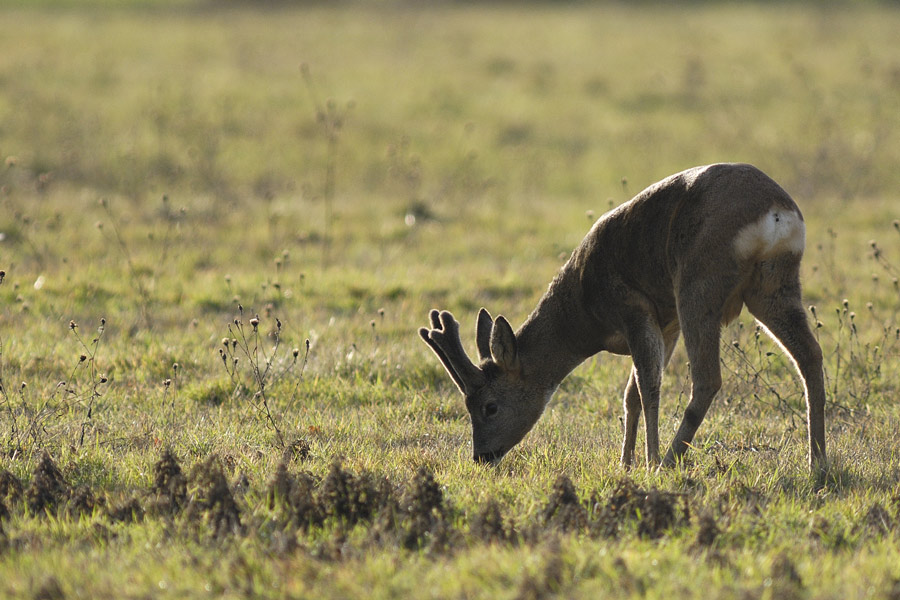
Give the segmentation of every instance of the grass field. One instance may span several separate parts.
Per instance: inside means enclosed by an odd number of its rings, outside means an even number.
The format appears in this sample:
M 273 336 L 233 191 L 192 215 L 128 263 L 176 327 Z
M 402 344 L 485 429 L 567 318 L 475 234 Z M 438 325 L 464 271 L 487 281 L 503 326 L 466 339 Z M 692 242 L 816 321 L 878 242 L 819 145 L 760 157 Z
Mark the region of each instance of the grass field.
M 895 402 L 900 381 L 900 78 L 900 10 L 893 4 L 539 4 L 317 4 L 138 2 L 128 8 L 49 1 L 0 2 L 0 365 L 0 596 L 44 598 L 249 597 L 278 598 L 549 598 L 553 597 L 900 598 L 900 409 Z M 537 427 L 493 470 L 472 463 L 469 421 L 462 399 L 416 331 L 434 306 L 455 311 L 471 349 L 479 306 L 521 323 L 594 218 L 667 174 L 719 160 L 752 162 L 778 180 L 797 200 L 808 222 L 803 294 L 826 357 L 830 470 L 823 484 L 807 475 L 803 397 L 790 363 L 746 315 L 722 333 L 723 389 L 703 424 L 686 465 L 660 474 L 619 467 L 621 395 L 631 362 L 605 354 L 583 364 L 566 380 Z M 661 438 L 667 444 L 679 422 L 690 391 L 685 352 L 678 348 L 662 385 Z

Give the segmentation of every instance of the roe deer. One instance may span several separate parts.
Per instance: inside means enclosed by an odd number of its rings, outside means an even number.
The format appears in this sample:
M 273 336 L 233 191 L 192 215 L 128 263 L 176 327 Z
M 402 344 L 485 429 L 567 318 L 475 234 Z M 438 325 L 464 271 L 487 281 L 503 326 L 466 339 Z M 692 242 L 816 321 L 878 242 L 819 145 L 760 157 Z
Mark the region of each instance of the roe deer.
M 494 464 L 531 430 L 563 378 L 585 359 L 603 350 L 632 356 L 633 367 L 624 392 L 625 420 L 621 462 L 627 469 L 633 462 L 639 417 L 643 409 L 646 434 L 647 467 L 660 465 L 658 423 L 661 376 L 681 332 L 684 336 L 692 383 L 690 402 L 662 465 L 673 466 L 688 448 L 721 384 L 719 357 L 721 326 L 736 318 L 744 305 L 791 357 L 805 385 L 810 470 L 824 469 L 826 463 L 824 414 L 825 394 L 821 350 L 809 327 L 801 299 L 799 267 L 805 243 L 805 227 L 799 207 L 779 185 L 755 167 L 743 164 L 717 164 L 690 169 L 666 178 L 599 218 L 552 282 L 532 313 L 516 333 L 502 315 L 493 320 L 483 307 L 477 316 L 476 339 L 480 365 L 473 364 L 462 347 L 458 323 L 449 312 L 430 311 L 431 327 L 418 330 L 464 396 L 472 424 L 474 460 Z

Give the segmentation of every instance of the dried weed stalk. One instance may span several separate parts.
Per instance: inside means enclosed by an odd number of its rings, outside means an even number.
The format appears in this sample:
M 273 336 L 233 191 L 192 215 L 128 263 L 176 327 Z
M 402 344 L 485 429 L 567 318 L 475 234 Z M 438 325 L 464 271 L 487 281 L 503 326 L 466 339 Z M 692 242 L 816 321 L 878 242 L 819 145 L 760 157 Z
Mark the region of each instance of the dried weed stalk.
M 232 396 L 237 397 L 247 392 L 251 406 L 258 412 L 262 414 L 268 426 L 275 432 L 279 447 L 286 448 L 284 436 L 270 406 L 269 388 L 275 383 L 292 374 L 299 365 L 299 371 L 296 376 L 296 387 L 302 379 L 309 355 L 310 341 L 306 340 L 304 357 L 301 363 L 299 347 L 293 349 L 289 360 L 280 359 L 279 354 L 282 348 L 282 323 L 279 318 L 274 318 L 274 325 L 265 335 L 260 332 L 262 323 L 258 314 L 248 320 L 249 332 L 245 325 L 243 305 L 238 305 L 239 314 L 228 327 L 228 337 L 224 338 L 218 351 L 224 367 L 234 386 Z M 272 345 L 268 350 L 264 338 L 271 339 Z

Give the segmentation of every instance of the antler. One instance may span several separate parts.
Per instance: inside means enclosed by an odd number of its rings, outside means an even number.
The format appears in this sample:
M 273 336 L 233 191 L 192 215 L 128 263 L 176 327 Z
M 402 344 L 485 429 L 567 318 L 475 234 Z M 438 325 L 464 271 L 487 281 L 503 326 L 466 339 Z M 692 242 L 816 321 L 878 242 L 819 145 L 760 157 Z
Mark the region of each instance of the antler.
M 484 374 L 470 359 L 463 348 L 459 333 L 459 324 L 450 312 L 431 310 L 430 317 L 432 328 L 420 328 L 419 333 L 422 338 L 434 351 L 457 386 L 463 394 L 471 393 L 475 389 L 484 383 Z

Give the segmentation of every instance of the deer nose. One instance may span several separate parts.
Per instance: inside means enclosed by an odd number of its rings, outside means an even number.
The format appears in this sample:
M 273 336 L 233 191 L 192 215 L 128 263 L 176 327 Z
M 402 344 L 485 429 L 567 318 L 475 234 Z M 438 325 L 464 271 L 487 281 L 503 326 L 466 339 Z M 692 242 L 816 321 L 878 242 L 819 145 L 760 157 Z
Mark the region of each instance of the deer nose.
M 502 452 L 496 452 L 491 451 L 478 454 L 474 454 L 473 459 L 476 463 L 481 464 L 496 464 L 502 456 Z
M 479 464 L 485 464 L 491 462 L 493 459 L 493 453 L 489 452 L 487 453 L 475 454 L 473 457 L 474 461 Z

